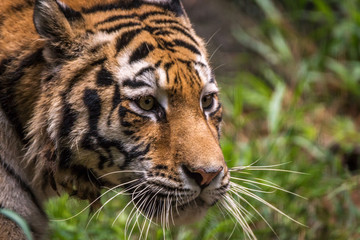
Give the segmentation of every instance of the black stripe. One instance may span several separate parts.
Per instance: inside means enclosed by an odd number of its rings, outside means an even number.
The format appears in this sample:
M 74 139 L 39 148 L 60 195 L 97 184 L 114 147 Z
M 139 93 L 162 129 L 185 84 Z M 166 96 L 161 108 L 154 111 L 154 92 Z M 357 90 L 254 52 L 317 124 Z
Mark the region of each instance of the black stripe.
M 105 58 L 101 58 L 103 59 L 99 59 L 91 63 L 90 64 L 90 65 L 80 69 L 69 82 L 69 84 L 67 88 L 64 93 L 65 94 L 69 94 L 75 85 L 76 84 L 82 79 L 82 75 L 83 76 L 88 72 L 92 70 L 94 66 L 104 63 L 107 59 Z
M 104 63 L 107 59 L 108 58 L 102 58 L 98 60 L 96 60 L 96 61 L 91 63 L 90 65 L 93 66 L 99 65 Z
M 30 186 L 17 174 L 16 173 L 14 169 L 6 163 L 0 158 L 0 164 L 9 176 L 13 177 L 19 184 L 23 191 L 28 193 L 32 201 L 38 209 L 41 214 L 45 217 L 46 217 L 46 215 L 39 203 L 37 199 Z
M 123 132 L 125 135 L 130 136 L 134 134 L 135 134 L 135 132 L 130 130 L 124 130 Z
M 114 81 L 112 73 L 110 72 L 103 66 L 99 72 L 97 74 L 97 85 L 100 86 L 108 86 L 112 85 Z
M 121 99 L 120 90 L 118 85 L 115 86 L 113 101 L 113 104 L 112 109 L 114 109 L 121 103 Z
M 168 166 L 160 164 L 156 165 L 154 168 L 153 166 L 154 169 L 163 170 L 167 170 L 168 168 Z
M 151 67 L 147 67 L 143 68 L 136 73 L 135 77 L 141 76 L 142 75 L 147 72 L 154 72 L 155 70 L 154 68 L 150 66 Z
M 159 29 L 159 30 L 153 32 L 155 35 L 160 36 L 168 36 L 174 34 L 172 31 Z
M 60 151 L 59 158 L 59 168 L 66 169 L 70 168 L 71 164 L 72 157 L 72 153 L 70 149 L 68 148 L 63 148 L 58 151 Z
M 188 30 L 187 28 L 178 21 L 173 19 L 155 19 L 150 21 L 156 24 L 169 24 L 171 25 L 176 24 L 180 26 L 180 27 Z
M 65 16 L 67 20 L 72 21 L 84 20 L 80 12 L 76 11 L 65 5 L 61 4 L 60 4 L 56 1 L 57 4 L 61 11 Z
M 195 54 L 201 55 L 200 51 L 194 46 L 182 40 L 177 39 L 173 41 L 176 46 L 179 46 L 187 49 Z
M 13 14 L 17 12 L 20 12 L 29 8 L 29 7 L 33 7 L 34 3 L 31 1 L 25 1 L 26 4 L 22 3 L 15 5 L 10 8 L 10 11 L 12 11 L 12 15 Z
M 141 115 L 131 110 L 126 108 L 127 107 L 120 106 L 119 109 L 119 115 L 121 119 L 121 121 L 122 126 L 127 127 L 131 127 L 132 125 L 131 123 L 127 122 L 123 125 L 122 123 L 123 119 L 121 118 L 124 118 L 125 117 L 127 113 L 134 115 L 143 119 L 150 119 L 150 117 Z
M 162 64 L 162 60 L 159 60 L 155 65 L 156 69 L 157 68 Z
M 222 107 L 222 106 L 220 103 L 217 108 L 211 113 L 210 112 L 209 116 L 212 117 L 219 112 Z
M 198 81 L 195 81 L 195 78 L 194 81 L 195 82 L 200 82 L 198 83 L 202 82 L 200 75 L 198 71 L 199 70 L 195 70 L 195 74 Z
M 174 62 L 169 62 L 165 64 L 164 63 L 165 72 L 166 70 L 166 75 L 167 83 L 171 82 L 170 81 L 169 73 L 169 69 L 174 65 Z M 177 76 L 175 76 L 175 85 L 177 82 Z
M 101 100 L 97 90 L 93 89 L 86 89 L 84 93 L 83 100 L 84 104 L 85 104 L 88 110 L 88 117 L 89 127 L 93 132 L 97 132 L 97 128 L 99 119 L 101 114 Z
M 155 16 L 170 17 L 163 11 L 151 11 L 140 15 L 136 14 L 122 15 L 117 15 L 109 17 L 104 20 L 99 22 L 94 25 L 96 27 L 102 24 L 109 23 L 119 20 L 126 19 L 136 18 L 142 21 L 146 20 L 148 17 Z
M 11 63 L 16 59 L 14 58 L 9 57 L 11 58 L 6 58 L 1 61 L 0 66 L 0 76 L 5 73 L 6 70 L 9 65 L 10 67 Z
M 126 79 L 128 80 L 124 80 L 122 84 L 123 87 L 127 87 L 135 89 L 136 88 L 146 87 L 150 87 L 152 86 L 147 83 L 143 81 L 139 80 L 135 81 L 135 80 Z
M 142 14 L 144 15 L 139 16 L 140 21 L 141 20 L 144 20 L 148 18 L 148 17 L 155 16 L 170 16 L 168 15 L 164 12 L 162 11 L 151 11 L 149 12 Z
M 135 18 L 139 15 L 135 14 L 131 14 L 129 15 L 117 15 L 109 17 L 104 20 L 99 22 L 94 25 L 96 27 L 102 24 L 109 23 L 119 20 L 123 19 L 134 18 Z
M 136 30 L 129 31 L 123 34 L 118 38 L 117 37 L 116 44 L 116 49 L 117 53 L 119 52 L 129 44 L 141 31 L 140 29 L 136 29 Z
M 130 64 L 137 61 L 142 59 L 148 56 L 149 53 L 155 49 L 155 48 L 152 44 L 144 42 L 144 43 L 141 44 L 132 54 L 129 61 Z
M 40 48 L 30 55 L 21 60 L 21 61 L 14 71 L 6 71 L 7 67 L 15 60 L 11 58 L 2 60 L 0 67 L 0 104 L 5 113 L 12 124 L 13 124 L 18 135 L 22 140 L 25 144 L 25 136 L 23 126 L 19 118 L 18 114 L 16 110 L 16 102 L 14 101 L 16 93 L 16 89 L 21 79 L 25 74 L 26 69 L 30 67 L 38 64 L 44 61 L 42 53 L 43 49 Z
M 164 65 L 165 71 L 168 71 L 174 64 L 174 62 L 169 62 L 165 64 Z
M 116 84 L 115 86 L 113 99 L 112 102 L 112 107 L 109 113 L 107 124 L 110 125 L 111 123 L 111 117 L 113 113 L 116 108 L 121 102 L 121 98 L 119 86 Z
M 174 30 L 175 30 L 181 33 L 186 36 L 194 42 L 196 46 L 197 45 L 198 46 L 199 44 L 198 43 L 192 35 L 185 30 L 179 27 L 175 26 L 171 26 L 171 29 Z
M 71 106 L 66 100 L 66 94 L 63 93 L 62 96 L 63 111 L 61 124 L 60 127 L 60 136 L 61 138 L 65 137 L 69 135 L 73 127 L 78 116 L 77 112 L 71 108 Z
M 141 26 L 141 23 L 135 22 L 127 22 L 129 23 L 125 23 L 119 24 L 113 27 L 109 28 L 105 28 L 99 29 L 99 31 L 106 32 L 106 33 L 110 33 L 120 30 L 120 29 L 128 27 Z

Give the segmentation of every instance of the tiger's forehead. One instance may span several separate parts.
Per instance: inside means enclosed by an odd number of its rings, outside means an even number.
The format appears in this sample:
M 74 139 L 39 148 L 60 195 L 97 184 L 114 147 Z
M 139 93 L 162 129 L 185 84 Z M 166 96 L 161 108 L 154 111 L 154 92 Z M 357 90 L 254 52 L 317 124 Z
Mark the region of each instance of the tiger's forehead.
M 160 92 L 166 92 L 172 94 L 192 96 L 199 96 L 205 88 L 210 88 L 212 92 L 217 92 L 217 87 L 210 69 L 207 64 L 200 61 L 186 61 L 182 59 L 178 59 L 154 58 L 149 57 L 149 59 L 135 62 L 131 65 L 121 64 L 123 61 L 128 62 L 128 57 L 123 56 L 118 60 L 120 64 L 115 69 L 115 75 L 118 82 L 121 85 L 125 95 L 134 96 L 156 95 Z
M 146 95 L 151 94 L 155 91 L 165 91 L 175 93 L 181 93 L 189 95 L 199 95 L 207 85 L 216 85 L 207 61 L 207 54 L 202 40 L 195 33 L 186 16 L 178 16 L 173 12 L 152 4 L 144 4 L 135 8 L 110 8 L 105 11 L 93 11 L 94 8 L 82 9 L 87 27 L 93 34 L 91 41 L 93 45 L 107 45 L 109 54 L 112 59 L 112 72 L 126 94 Z

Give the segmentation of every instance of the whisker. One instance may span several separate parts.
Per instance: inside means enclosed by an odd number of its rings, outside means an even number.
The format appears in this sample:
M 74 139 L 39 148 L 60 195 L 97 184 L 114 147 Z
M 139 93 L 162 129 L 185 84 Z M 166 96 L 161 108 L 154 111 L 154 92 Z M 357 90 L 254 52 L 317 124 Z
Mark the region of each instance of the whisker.
M 224 207 L 237 221 L 240 225 L 246 235 L 249 239 L 253 239 L 255 240 L 257 239 L 249 225 L 241 212 L 238 207 L 238 205 L 235 201 L 230 198 L 230 195 L 226 194 L 223 199 L 224 200 L 219 202 L 224 206 Z
M 125 189 L 116 194 L 104 203 L 103 206 L 102 206 L 93 214 L 88 223 L 86 226 L 86 228 L 87 228 L 94 217 L 97 213 L 101 213 L 100 212 L 105 206 L 107 204 L 112 200 L 125 192 L 131 190 L 133 188 L 141 186 L 141 185 L 145 183 L 142 183 L 144 182 L 140 183 L 130 188 Z M 138 178 L 137 180 L 133 180 L 132 182 L 134 181 L 138 181 Z M 130 183 L 125 183 L 128 184 Z M 124 185 L 123 183 L 122 185 Z M 108 191 L 110 191 L 109 189 Z
M 221 64 L 214 68 L 213 69 L 212 71 L 214 72 L 218 69 L 226 65 L 224 62 L 223 64 Z
M 271 208 L 280 214 L 286 217 L 296 223 L 302 226 L 307 227 L 304 224 L 294 219 L 283 212 L 279 209 L 277 208 L 273 205 L 268 202 L 255 194 L 248 191 L 244 189 L 236 189 L 239 191 L 245 195 L 246 195 L 258 201 Z
M 274 234 L 278 237 L 278 236 L 272 227 L 264 217 L 252 204 L 239 194 L 233 190 L 230 189 L 229 191 L 230 191 L 234 194 L 240 199 L 243 201 L 255 211 L 261 218 L 271 230 Z
M 125 210 L 131 203 L 134 203 L 131 201 L 130 200 L 128 204 L 127 202 L 127 204 L 117 216 L 114 220 L 112 224 L 112 226 L 114 225 L 117 220 Z M 135 190 L 136 192 L 136 189 L 142 185 L 144 184 L 139 184 L 140 185 L 137 185 Z M 134 199 L 132 200 L 136 199 L 136 197 L 131 199 Z M 146 186 L 145 190 L 147 188 Z M 134 207 L 136 207 L 135 204 Z
M 270 168 L 276 167 L 283 166 L 292 162 L 288 161 L 290 162 L 288 162 L 276 164 L 271 165 L 257 166 L 253 166 L 257 163 L 262 159 L 257 159 L 257 160 L 250 164 L 251 165 L 244 166 L 240 166 L 231 168 L 231 169 L 235 169 L 244 170 L 251 167 L 255 167 Z
M 131 235 L 128 238 L 127 236 L 128 228 L 132 220 L 133 219 L 136 212 L 135 210 L 134 212 L 135 208 L 136 210 L 135 205 L 130 212 L 126 221 L 124 233 L 125 233 L 125 239 L 130 239 L 130 237 Z M 131 234 L 131 231 L 130 233 Z
M 133 182 L 138 180 L 132 180 L 125 183 L 120 184 L 108 190 L 102 194 L 94 200 L 87 206 L 81 210 L 81 211 L 74 215 L 68 218 L 64 219 L 52 219 L 50 220 L 56 222 L 61 221 L 66 221 L 72 219 L 76 217 L 85 211 L 89 208 L 91 207 L 91 205 L 98 201 L 98 200 L 106 194 L 113 190 L 122 186 Z
M 238 181 L 248 182 L 260 185 L 265 186 L 279 190 L 290 194 L 296 196 L 305 200 L 307 200 L 306 198 L 300 195 L 293 192 L 289 191 L 285 189 L 272 184 L 267 184 L 247 179 L 234 177 L 231 177 L 231 179 L 240 180 Z M 236 183 L 232 182 L 234 186 L 238 185 Z
M 279 172 L 283 172 L 296 174 L 305 175 L 310 175 L 307 173 L 297 171 L 282 169 L 268 168 L 265 166 L 260 166 L 262 167 L 257 167 L 239 168 L 240 169 L 234 168 L 233 168 L 228 171 L 232 172 L 245 171 L 243 170 L 250 171 L 266 171 Z
M 115 171 L 108 173 L 105 174 L 97 178 L 99 179 L 113 174 L 122 173 L 145 173 L 145 171 L 129 170 L 123 170 L 119 171 Z
M 132 220 L 135 216 L 136 214 L 136 218 L 135 223 L 134 223 L 129 235 L 129 240 L 131 236 L 135 226 L 136 225 L 138 224 L 139 212 L 140 212 L 136 204 L 134 204 L 134 206 L 130 213 L 126 222 L 125 229 L 125 234 L 126 234 L 128 228 Z M 136 191 L 137 187 L 133 193 L 132 199 L 133 201 L 138 198 L 141 197 L 139 200 L 140 203 L 144 197 L 149 197 L 145 195 L 145 194 L 150 191 L 146 189 L 150 186 L 147 186 L 139 192 Z M 144 204 L 144 200 L 139 206 L 140 209 L 143 204 Z M 125 235 L 125 239 L 126 239 L 126 235 Z M 136 196 L 133 195 L 137 194 L 136 195 Z M 130 222 L 129 220 L 130 217 Z
M 212 58 L 216 53 L 222 46 L 222 44 L 220 44 L 214 51 L 211 56 L 210 55 L 209 62 L 210 62 Z
M 205 44 L 206 45 L 208 45 L 212 39 L 216 36 L 219 31 L 220 33 L 221 28 L 220 28 L 216 30 L 208 40 Z

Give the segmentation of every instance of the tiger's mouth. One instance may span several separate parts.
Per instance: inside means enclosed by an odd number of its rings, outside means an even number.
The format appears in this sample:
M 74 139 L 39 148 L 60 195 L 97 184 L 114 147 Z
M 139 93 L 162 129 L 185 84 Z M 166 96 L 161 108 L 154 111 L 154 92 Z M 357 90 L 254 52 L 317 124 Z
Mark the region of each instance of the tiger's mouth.
M 136 208 L 147 218 L 155 222 L 163 225 L 172 226 L 191 224 L 199 220 L 204 217 L 208 209 L 216 204 L 223 196 L 226 192 L 227 188 L 226 185 L 213 191 L 206 190 L 206 188 L 193 190 L 191 189 L 176 189 L 163 186 L 145 185 L 144 185 L 131 192 L 132 200 Z

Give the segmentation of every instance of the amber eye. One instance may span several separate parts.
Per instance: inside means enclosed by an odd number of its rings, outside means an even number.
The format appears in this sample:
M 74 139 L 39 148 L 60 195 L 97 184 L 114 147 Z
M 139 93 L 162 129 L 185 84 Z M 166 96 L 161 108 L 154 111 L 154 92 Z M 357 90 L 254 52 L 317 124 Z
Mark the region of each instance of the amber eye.
M 144 96 L 139 99 L 137 103 L 138 103 L 139 107 L 146 111 L 149 111 L 153 109 L 155 104 L 155 100 L 154 97 L 150 96 Z
M 202 96 L 201 104 L 202 102 L 202 107 L 204 110 L 208 109 L 212 107 L 214 101 L 214 97 L 213 94 L 208 94 L 210 95 L 207 95 L 203 97 Z

